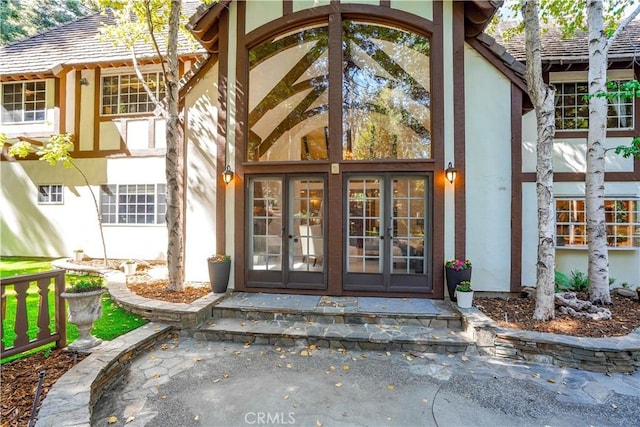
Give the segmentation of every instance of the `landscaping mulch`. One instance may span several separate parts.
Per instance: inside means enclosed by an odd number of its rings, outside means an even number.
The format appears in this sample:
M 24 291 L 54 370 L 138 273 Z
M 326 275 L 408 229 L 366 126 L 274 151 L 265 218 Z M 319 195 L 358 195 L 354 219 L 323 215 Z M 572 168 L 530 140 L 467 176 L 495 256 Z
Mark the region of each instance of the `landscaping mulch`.
M 168 285 L 168 280 L 159 280 L 154 282 L 144 283 L 130 283 L 127 285 L 130 290 L 138 295 L 152 299 L 175 303 L 185 303 L 189 304 L 211 292 L 209 284 L 205 286 L 185 286 L 183 291 L 170 291 L 167 289 Z

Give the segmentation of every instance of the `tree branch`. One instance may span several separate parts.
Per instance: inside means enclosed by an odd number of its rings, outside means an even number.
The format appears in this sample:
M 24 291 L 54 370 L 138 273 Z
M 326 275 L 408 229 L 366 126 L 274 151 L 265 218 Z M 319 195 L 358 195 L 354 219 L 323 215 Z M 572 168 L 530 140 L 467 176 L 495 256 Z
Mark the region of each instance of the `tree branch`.
M 606 47 L 606 53 L 608 53 L 610 47 L 626 27 L 634 18 L 640 14 L 640 4 L 633 10 L 634 11 L 623 20 L 621 22 L 618 26 L 613 35 L 608 39 Z

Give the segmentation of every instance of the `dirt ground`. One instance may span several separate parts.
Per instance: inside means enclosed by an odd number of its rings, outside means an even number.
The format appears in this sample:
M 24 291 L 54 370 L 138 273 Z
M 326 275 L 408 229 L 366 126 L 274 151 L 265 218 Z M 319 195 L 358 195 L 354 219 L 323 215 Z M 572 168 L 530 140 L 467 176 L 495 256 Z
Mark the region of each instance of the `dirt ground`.
M 614 304 L 608 307 L 612 313 L 612 319 L 603 321 L 578 320 L 570 317 L 557 315 L 554 320 L 547 322 L 534 322 L 532 319 L 535 303 L 534 299 L 522 298 L 474 298 L 474 306 L 503 326 L 517 329 L 556 333 L 577 336 L 600 337 L 610 337 L 626 335 L 640 326 L 640 303 L 632 300 L 615 295 L 613 299 Z M 46 374 L 40 402 L 57 379 L 73 366 L 74 356 L 57 349 L 47 356 L 42 353 L 4 365 L 1 371 L 1 392 L 2 398 L 0 427 L 19 426 L 27 425 L 30 416 L 38 381 L 38 372 L 44 370 Z M 148 269 L 157 265 L 139 265 L 136 275 L 127 277 L 128 286 L 134 293 L 149 298 L 172 302 L 189 303 L 207 294 L 211 290 L 208 284 L 187 285 L 182 293 L 166 291 L 167 281 L 154 279 L 148 274 Z M 123 260 L 108 260 L 111 268 L 117 268 Z M 90 265 L 102 265 L 102 260 L 89 260 L 82 262 Z M 586 295 L 581 295 L 581 299 L 586 299 Z

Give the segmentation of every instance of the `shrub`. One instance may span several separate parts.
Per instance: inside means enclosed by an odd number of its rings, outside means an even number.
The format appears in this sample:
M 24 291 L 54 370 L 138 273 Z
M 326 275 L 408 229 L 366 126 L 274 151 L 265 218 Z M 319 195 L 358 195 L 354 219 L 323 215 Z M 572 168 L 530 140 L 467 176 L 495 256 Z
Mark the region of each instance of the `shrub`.
M 588 276 L 582 272 L 574 269 L 571 273 L 571 279 L 570 283 L 571 285 L 571 289 L 577 292 L 587 291 L 589 287 L 589 283 Z
M 70 286 L 67 287 L 66 292 L 71 293 L 76 293 L 89 292 L 97 290 L 104 288 L 105 284 L 103 277 L 99 276 L 91 276 L 88 275 L 84 276 L 79 276 L 76 278 L 70 280 Z
M 571 290 L 571 285 L 569 279 L 564 273 L 557 271 L 555 271 L 555 292 L 557 293 Z

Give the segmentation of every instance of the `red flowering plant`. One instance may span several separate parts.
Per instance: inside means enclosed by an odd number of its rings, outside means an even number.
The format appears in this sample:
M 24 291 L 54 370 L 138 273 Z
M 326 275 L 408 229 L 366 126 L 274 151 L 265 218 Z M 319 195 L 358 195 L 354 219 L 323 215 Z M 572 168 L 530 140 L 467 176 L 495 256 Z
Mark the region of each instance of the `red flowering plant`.
M 471 267 L 471 261 L 467 259 L 463 260 L 457 259 L 453 259 L 451 260 L 447 260 L 445 264 L 446 267 L 452 269 L 456 271 L 464 270 Z
M 208 261 L 215 262 L 226 262 L 231 260 L 231 259 L 230 255 L 222 254 L 215 254 L 208 257 Z

